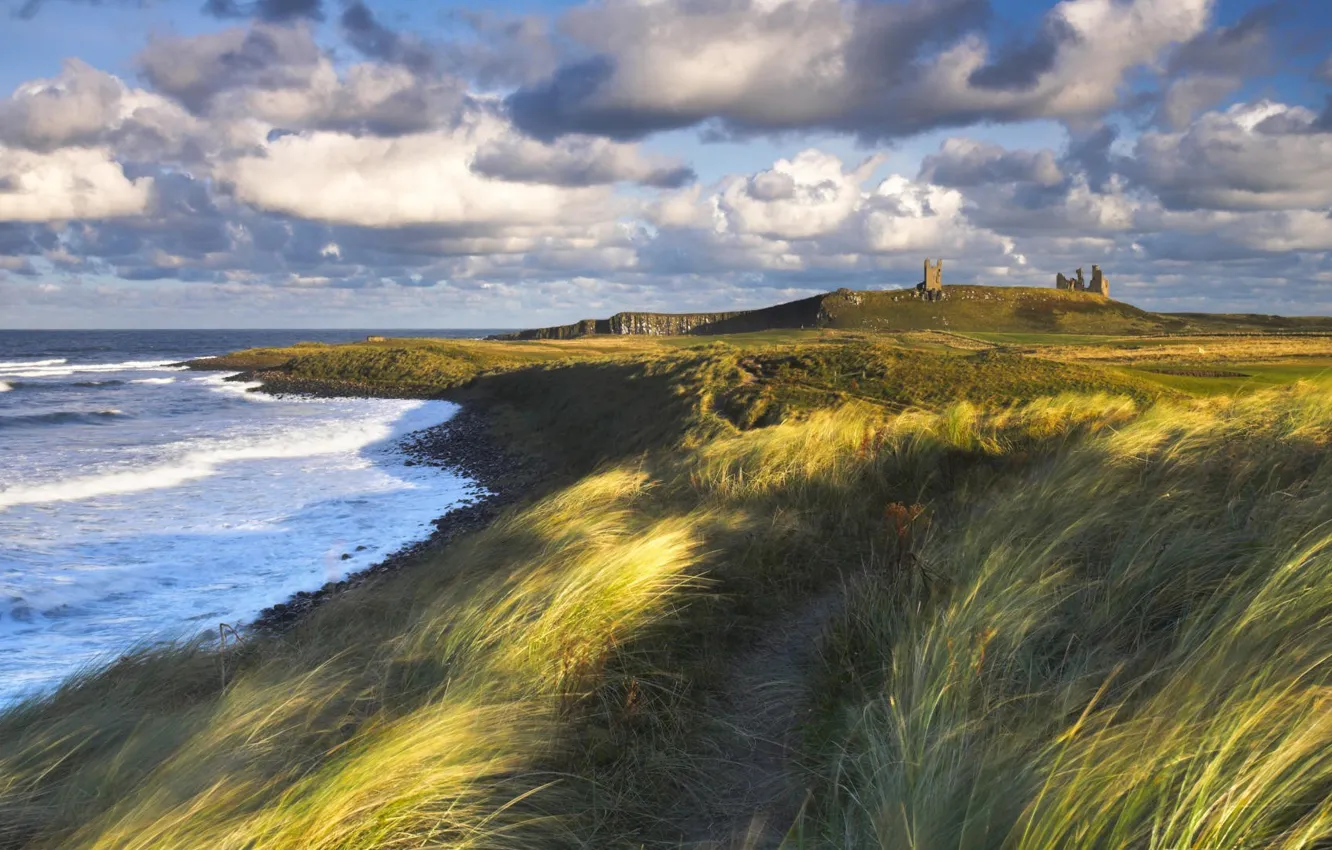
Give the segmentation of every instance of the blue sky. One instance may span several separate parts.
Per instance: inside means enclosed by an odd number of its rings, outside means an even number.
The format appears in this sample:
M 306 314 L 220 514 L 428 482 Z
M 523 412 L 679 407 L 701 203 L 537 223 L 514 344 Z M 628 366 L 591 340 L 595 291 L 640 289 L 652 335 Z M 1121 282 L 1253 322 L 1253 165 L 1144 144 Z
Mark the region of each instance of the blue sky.
M 1332 13 L 1327 3 L 1236 0 L 689 0 L 616 0 L 436 6 L 367 0 L 0 1 L 0 327 L 515 326 L 636 309 L 686 310 L 754 306 L 845 285 L 864 288 L 914 284 L 923 256 L 944 256 L 951 281 L 1049 286 L 1055 272 L 1098 263 L 1109 272 L 1114 296 L 1151 309 L 1332 313 Z

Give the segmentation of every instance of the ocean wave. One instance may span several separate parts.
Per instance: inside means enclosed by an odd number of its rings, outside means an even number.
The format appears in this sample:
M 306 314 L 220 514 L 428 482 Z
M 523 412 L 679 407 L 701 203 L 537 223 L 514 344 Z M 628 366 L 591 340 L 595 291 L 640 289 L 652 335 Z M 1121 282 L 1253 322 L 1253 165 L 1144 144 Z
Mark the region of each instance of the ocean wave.
M 67 382 L 43 381 L 20 381 L 8 380 L 2 383 L 7 386 L 9 391 L 34 391 L 47 390 L 54 391 L 75 388 L 85 389 L 109 387 L 123 385 L 125 381 L 116 379 L 98 380 Z
M 132 384 L 139 384 L 162 385 L 174 383 L 176 379 L 171 377 L 164 378 L 155 378 L 135 379 L 128 382 Z
M 123 411 L 116 409 L 107 409 L 96 411 L 59 411 L 36 414 L 27 414 L 0 416 L 0 430 L 13 427 L 72 424 L 105 424 L 112 418 L 124 415 Z
M 0 369 L 15 368 L 42 367 L 60 365 L 68 362 L 64 357 L 57 359 L 50 359 L 26 361 L 16 361 L 0 362 Z
M 345 421 L 310 431 L 293 431 L 277 436 L 270 435 L 251 442 L 243 440 L 219 441 L 205 447 L 187 447 L 176 460 L 144 469 L 107 472 L 103 474 L 75 477 L 46 484 L 22 485 L 0 490 L 0 510 L 17 505 L 79 500 L 175 487 L 190 481 L 214 475 L 222 465 L 239 461 L 308 457 L 329 454 L 353 453 L 402 433 L 402 422 L 379 421 L 351 423 Z
M 0 392 L 8 392 L 13 389 L 11 385 L 0 380 Z
M 116 363 L 104 363 L 70 364 L 64 361 L 36 362 L 25 364 L 14 363 L 0 364 L 0 378 L 28 378 L 61 377 L 83 373 L 115 372 L 148 370 L 155 371 L 181 371 L 187 367 L 175 366 L 176 361 L 159 360 L 157 361 L 128 361 Z
M 105 425 L 115 418 L 125 415 L 122 411 L 114 409 L 82 412 L 74 411 L 59 411 L 36 414 L 25 414 L 6 416 L 0 416 L 0 431 L 13 428 L 35 427 L 80 424 Z
M 262 382 L 255 381 L 241 382 L 231 381 L 227 379 L 237 372 L 220 375 L 210 375 L 193 379 L 195 382 L 205 383 L 212 392 L 236 397 L 255 402 L 273 402 L 278 400 L 273 396 L 250 391 L 262 387 Z M 288 403 L 293 400 L 287 399 Z

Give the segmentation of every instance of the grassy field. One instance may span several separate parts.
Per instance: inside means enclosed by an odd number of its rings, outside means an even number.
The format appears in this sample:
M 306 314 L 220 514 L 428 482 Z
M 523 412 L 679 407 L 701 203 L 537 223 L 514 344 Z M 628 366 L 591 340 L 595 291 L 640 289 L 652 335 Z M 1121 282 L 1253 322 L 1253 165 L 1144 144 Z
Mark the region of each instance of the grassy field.
M 0 717 L 0 847 L 69 848 L 665 848 L 736 839 L 737 846 L 932 848 L 1320 848 L 1332 841 L 1332 500 L 1332 390 L 1316 378 L 1332 361 L 1303 356 L 1280 362 L 1174 359 L 1079 362 L 1062 354 L 1076 347 L 1113 350 L 1115 338 L 996 340 L 984 351 L 946 336 L 815 331 L 726 337 L 515 343 L 405 341 L 242 354 L 277 377 L 394 387 L 460 399 L 488 410 L 505 440 L 548 459 L 553 477 L 491 526 L 431 555 L 427 563 L 345 593 L 278 638 L 253 635 L 221 657 L 208 641 L 140 648 Z

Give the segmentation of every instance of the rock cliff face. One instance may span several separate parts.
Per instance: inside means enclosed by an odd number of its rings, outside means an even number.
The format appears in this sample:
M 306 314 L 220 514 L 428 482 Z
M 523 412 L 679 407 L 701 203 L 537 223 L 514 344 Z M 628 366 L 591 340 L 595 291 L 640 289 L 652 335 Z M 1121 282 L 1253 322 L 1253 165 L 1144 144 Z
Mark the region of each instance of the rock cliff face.
M 818 296 L 811 298 L 750 311 L 668 314 L 662 313 L 628 312 L 617 313 L 608 319 L 587 319 L 572 324 L 526 330 L 494 336 L 493 339 L 514 340 L 569 339 L 591 335 L 700 335 L 749 332 L 782 328 L 819 326 L 824 298 L 837 296 Z

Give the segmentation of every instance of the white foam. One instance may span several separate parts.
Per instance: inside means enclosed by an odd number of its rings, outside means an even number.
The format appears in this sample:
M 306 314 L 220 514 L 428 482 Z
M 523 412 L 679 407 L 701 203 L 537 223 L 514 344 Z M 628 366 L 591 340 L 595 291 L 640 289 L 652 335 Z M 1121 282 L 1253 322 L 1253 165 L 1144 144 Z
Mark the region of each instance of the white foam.
M 177 380 L 174 378 L 169 377 L 165 378 L 155 378 L 135 379 L 128 382 L 134 384 L 163 385 L 174 383 Z
M 15 378 L 61 377 L 81 373 L 136 371 L 179 371 L 187 368 L 174 365 L 176 361 L 162 360 L 160 361 L 128 361 L 119 363 L 99 364 L 69 364 L 64 361 L 35 362 L 26 364 L 14 363 L 0 364 L 0 371 L 5 372 L 0 377 Z M 20 369 L 23 371 L 9 371 L 13 369 Z
M 0 491 L 0 511 L 20 505 L 75 501 L 175 487 L 189 481 L 214 475 L 220 466 L 240 461 L 309 457 L 319 455 L 349 453 L 406 431 L 423 425 L 393 427 L 391 423 L 373 421 L 339 422 L 317 428 L 252 442 L 242 439 L 206 441 L 203 445 L 186 443 L 176 447 L 180 457 L 175 461 L 139 470 L 113 471 L 98 475 L 72 477 L 52 483 L 14 486 Z M 118 409 L 99 412 L 110 415 L 122 414 Z M 439 422 L 446 417 L 442 414 L 432 418 Z
M 92 415 L 121 409 L 134 415 L 106 417 L 103 427 L 13 428 L 0 444 L 0 620 L 0 706 L 25 690 L 48 690 L 72 670 L 135 642 L 191 633 L 209 624 L 249 620 L 265 607 L 368 566 L 410 541 L 428 537 L 432 520 L 470 492 L 468 481 L 427 465 L 406 466 L 394 447 L 400 435 L 444 421 L 457 408 L 443 401 L 279 398 L 245 392 L 248 386 L 214 375 L 175 377 L 175 383 L 138 391 L 127 385 L 98 393 L 107 400 L 83 407 L 74 393 L 66 405 Z M 231 396 L 271 403 L 233 402 Z M 136 377 L 162 380 L 162 372 Z
M 217 393 L 256 402 L 271 402 L 276 401 L 276 397 L 251 391 L 262 387 L 262 382 L 254 381 L 244 382 L 228 381 L 229 376 L 239 373 L 228 373 L 219 375 L 212 375 L 192 380 L 207 384 L 210 390 Z M 286 399 L 288 402 L 305 400 L 301 397 Z
M 12 387 L 7 383 L 0 381 L 0 392 L 8 392 L 12 390 Z
M 50 359 L 27 361 L 18 361 L 0 362 L 0 369 L 7 368 L 21 368 L 51 366 L 65 364 L 67 361 L 64 357 L 57 359 Z

